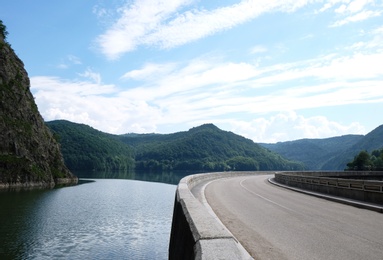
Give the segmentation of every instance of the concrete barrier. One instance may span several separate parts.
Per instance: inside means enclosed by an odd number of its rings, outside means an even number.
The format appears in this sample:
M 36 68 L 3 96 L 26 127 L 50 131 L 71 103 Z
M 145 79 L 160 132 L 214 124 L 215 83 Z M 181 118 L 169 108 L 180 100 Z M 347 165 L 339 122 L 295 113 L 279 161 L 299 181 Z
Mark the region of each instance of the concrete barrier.
M 261 172 L 222 172 L 218 173 L 211 173 L 190 175 L 182 179 L 179 184 L 176 191 L 169 249 L 169 259 L 252 259 L 250 255 L 246 252 L 235 238 L 220 222 L 217 218 L 210 214 L 207 208 L 192 194 L 192 189 L 198 185 L 204 182 L 206 183 L 215 179 L 259 174 Z M 383 172 L 327 172 L 270 172 L 275 174 L 275 180 L 280 183 L 290 186 L 322 193 L 376 203 L 383 204 L 383 181 L 377 181 L 365 180 L 364 176 L 376 176 L 379 180 L 382 176 Z M 363 179 L 352 179 L 357 176 Z
M 345 172 L 280 172 L 275 174 L 275 181 L 282 184 L 302 189 L 345 198 L 371 203 L 383 205 L 383 181 L 373 180 L 366 180 L 367 177 L 372 178 L 381 179 L 383 172 L 370 172 L 366 171 L 360 172 L 361 171 L 351 172 L 347 171 Z
M 205 206 L 192 194 L 191 190 L 197 185 L 201 183 L 220 178 L 226 178 L 254 174 L 254 172 L 223 172 L 219 173 L 212 173 L 191 175 L 186 177 L 181 180 L 177 188 L 176 192 L 169 249 L 169 259 L 181 259 L 185 260 L 190 259 L 252 259 L 248 253 L 244 251 L 239 243 L 232 235 L 215 217 L 210 214 Z

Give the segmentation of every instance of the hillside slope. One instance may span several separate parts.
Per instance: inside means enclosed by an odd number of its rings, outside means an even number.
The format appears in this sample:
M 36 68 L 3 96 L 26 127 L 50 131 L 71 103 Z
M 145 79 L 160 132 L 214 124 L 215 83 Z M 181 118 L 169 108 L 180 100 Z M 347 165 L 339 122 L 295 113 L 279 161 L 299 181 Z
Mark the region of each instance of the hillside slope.
M 327 138 L 323 139 L 303 139 L 292 141 L 283 142 L 279 142 L 274 144 L 268 144 L 264 143 L 259 144 L 289 159 L 298 161 L 303 162 L 307 169 L 312 170 L 321 170 L 327 162 L 336 156 L 342 153 L 351 147 L 364 137 L 361 135 L 346 135 L 344 136 Z
M 342 170 L 346 168 L 347 163 L 353 160 L 354 156 L 356 156 L 360 151 L 364 150 L 370 153 L 374 150 L 383 149 L 383 124 L 366 135 L 355 143 L 355 144 L 348 148 L 343 150 L 343 151 L 327 161 L 322 168 L 324 170 L 331 170 L 333 169 L 338 170 Z
M 117 140 L 115 136 L 110 134 L 104 133 L 84 124 L 78 124 L 63 120 L 57 120 L 46 123 L 59 141 L 61 143 L 62 151 L 66 164 L 70 170 L 75 171 L 95 170 L 102 171 L 126 171 L 134 168 L 134 161 L 131 148 L 123 143 Z
M 352 161 L 353 159 L 360 151 L 365 150 L 369 152 L 383 148 L 383 124 L 366 135 L 350 135 L 321 139 L 303 139 L 286 142 L 281 142 L 274 144 L 260 144 L 263 146 L 291 160 L 303 162 L 308 170 L 344 170 L 348 162 Z
M 29 88 L 30 84 L 28 76 L 23 63 L 16 55 L 11 47 L 5 40 L 4 30 L 0 35 L 0 143 L 0 188 L 13 187 L 52 186 L 58 183 L 68 183 L 77 182 L 77 178 L 71 174 L 65 165 L 58 144 L 49 130 L 46 126 L 39 112 Z M 0 28 L 5 28 L 0 20 Z
M 279 155 L 264 148 L 245 138 L 230 132 L 223 131 L 211 124 L 193 128 L 188 131 L 169 134 L 129 134 L 116 136 L 98 131 L 88 126 L 61 120 L 46 123 L 54 131 L 61 143 L 64 157 L 66 162 L 71 169 L 76 170 L 121 170 L 132 169 L 134 163 L 134 169 L 147 172 L 174 171 L 180 170 L 185 171 L 198 172 L 232 170 L 295 170 L 304 169 L 302 164 L 286 160 Z M 118 167 L 111 167 L 109 162 L 113 162 Z
M 230 132 L 223 131 L 212 124 L 207 124 L 193 128 L 188 131 L 165 135 L 126 135 L 120 136 L 122 141 L 134 147 L 136 156 L 135 156 L 137 168 L 142 169 L 154 169 L 158 168 L 162 169 L 181 170 L 215 171 L 230 170 L 292 170 L 303 169 L 302 164 L 286 160 L 279 155 L 262 147 L 250 140 Z

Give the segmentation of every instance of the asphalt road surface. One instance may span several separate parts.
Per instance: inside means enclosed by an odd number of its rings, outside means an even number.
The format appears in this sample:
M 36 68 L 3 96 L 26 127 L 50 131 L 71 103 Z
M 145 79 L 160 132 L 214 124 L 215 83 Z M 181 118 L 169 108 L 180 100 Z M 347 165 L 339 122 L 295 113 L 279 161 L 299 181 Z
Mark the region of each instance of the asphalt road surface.
M 219 218 L 255 259 L 348 259 L 383 259 L 383 214 L 318 198 L 292 191 L 270 184 L 267 180 L 271 175 L 258 175 L 215 180 L 206 186 L 205 193 L 207 201 Z

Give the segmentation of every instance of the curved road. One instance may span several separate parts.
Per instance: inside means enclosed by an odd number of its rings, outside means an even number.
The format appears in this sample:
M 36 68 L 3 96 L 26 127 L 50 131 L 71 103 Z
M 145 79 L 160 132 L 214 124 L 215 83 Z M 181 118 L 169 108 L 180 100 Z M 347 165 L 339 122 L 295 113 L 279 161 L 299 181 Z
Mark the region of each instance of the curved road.
M 322 199 L 281 188 L 271 184 L 266 180 L 273 175 L 257 175 L 214 180 L 205 187 L 205 197 L 217 216 L 255 259 L 374 259 L 383 259 L 383 214 L 346 205 Z

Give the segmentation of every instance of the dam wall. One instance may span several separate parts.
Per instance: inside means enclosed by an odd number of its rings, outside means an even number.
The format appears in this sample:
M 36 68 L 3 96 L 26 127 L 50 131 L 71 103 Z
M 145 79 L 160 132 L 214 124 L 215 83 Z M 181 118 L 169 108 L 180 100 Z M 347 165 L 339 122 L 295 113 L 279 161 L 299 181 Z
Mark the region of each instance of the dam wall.
M 383 205 L 383 172 L 333 172 L 327 171 L 325 172 L 228 172 L 197 174 L 188 176 L 181 180 L 176 190 L 169 248 L 169 259 L 252 259 L 232 234 L 226 228 L 215 215 L 209 211 L 207 206 L 202 203 L 193 193 L 193 188 L 199 189 L 203 186 L 216 179 L 255 175 L 256 174 L 275 174 L 274 181 L 287 186 L 299 188 L 301 190 L 306 190 L 338 197 L 348 198 L 361 201 Z
M 191 175 L 182 179 L 179 184 L 176 191 L 173 216 L 171 234 L 169 246 L 169 259 L 235 259 L 251 259 L 250 255 L 245 251 L 239 243 L 225 227 L 221 223 L 215 216 L 211 215 L 205 206 L 195 197 L 191 191 L 195 186 L 203 182 L 208 182 L 215 179 L 255 174 L 253 172 L 223 172 L 219 173 L 212 173 Z
M 325 171 L 323 172 L 281 172 L 275 173 L 275 181 L 278 183 L 297 188 L 339 197 L 370 203 L 383 205 L 383 172 L 373 171 L 349 171 L 335 172 Z

